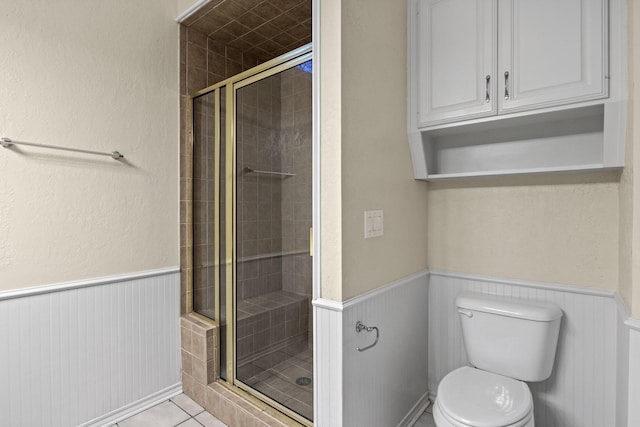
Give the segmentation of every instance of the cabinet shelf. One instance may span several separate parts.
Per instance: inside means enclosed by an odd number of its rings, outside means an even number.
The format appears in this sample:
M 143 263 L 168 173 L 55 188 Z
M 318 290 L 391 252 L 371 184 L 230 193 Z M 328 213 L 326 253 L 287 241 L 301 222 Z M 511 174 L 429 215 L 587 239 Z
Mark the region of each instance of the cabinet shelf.
M 420 146 L 416 149 L 411 148 L 414 155 L 414 168 L 424 165 L 424 171 L 416 178 L 429 180 L 464 177 L 516 174 L 525 174 L 583 170 L 598 170 L 623 166 L 621 156 L 608 151 L 609 147 L 605 142 L 608 134 L 605 125 L 606 110 L 614 107 L 610 104 L 596 104 L 591 106 L 526 114 L 514 117 L 499 117 L 450 126 L 446 125 L 423 130 L 414 135 L 414 143 Z

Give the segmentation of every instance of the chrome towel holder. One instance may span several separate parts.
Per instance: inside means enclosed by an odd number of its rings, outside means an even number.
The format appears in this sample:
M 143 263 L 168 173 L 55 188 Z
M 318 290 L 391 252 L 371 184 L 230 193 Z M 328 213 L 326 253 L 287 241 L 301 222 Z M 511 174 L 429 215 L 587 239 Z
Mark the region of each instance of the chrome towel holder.
M 297 175 L 295 173 L 285 172 L 268 171 L 262 170 L 257 170 L 250 167 L 245 167 L 245 172 L 250 173 L 281 176 L 284 177 L 292 177 Z
M 0 139 L 0 145 L 5 148 L 9 148 L 14 145 L 23 145 L 44 148 L 67 151 L 89 154 L 107 156 L 111 157 L 116 160 L 120 160 L 124 158 L 124 155 L 123 155 L 117 151 L 114 151 L 109 153 L 105 152 L 101 152 L 89 150 L 70 148 L 36 143 L 20 141 L 13 140 L 9 138 L 4 137 Z
M 367 350 L 373 347 L 378 343 L 379 337 L 379 330 L 377 326 L 369 327 L 367 326 L 360 321 L 357 321 L 356 326 L 356 332 L 360 333 L 360 332 L 364 331 L 371 332 L 375 330 L 376 334 L 376 337 L 374 342 L 370 345 L 362 348 L 358 347 L 356 347 L 359 352 L 362 352 Z

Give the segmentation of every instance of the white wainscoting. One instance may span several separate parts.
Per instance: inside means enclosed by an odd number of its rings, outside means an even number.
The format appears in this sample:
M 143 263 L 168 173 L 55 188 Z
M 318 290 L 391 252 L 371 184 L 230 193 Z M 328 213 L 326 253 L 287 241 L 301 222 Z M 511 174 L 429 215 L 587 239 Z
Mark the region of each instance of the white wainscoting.
M 460 275 L 431 271 L 429 283 L 429 388 L 434 394 L 440 381 L 452 369 L 468 364 L 461 334 L 460 325 L 454 302 L 456 296 L 462 291 L 468 291 L 515 297 L 555 303 L 564 311 L 554 369 L 551 377 L 543 382 L 530 384 L 534 399 L 536 425 L 548 427 L 584 427 L 623 426 L 623 420 L 617 420 L 617 399 L 627 399 L 626 393 L 617 386 L 619 360 L 617 350 L 621 338 L 619 309 L 615 293 L 583 288 L 505 280 L 465 275 Z
M 628 400 L 629 404 L 628 409 L 628 427 L 640 426 L 640 337 L 640 320 L 634 319 L 628 319 L 626 323 L 628 327 L 629 335 L 628 355 L 629 361 L 628 384 L 629 396 Z
M 319 427 L 342 427 L 343 411 L 343 375 L 342 304 L 331 300 L 317 299 L 313 301 L 314 313 L 314 424 Z
M 360 426 L 374 427 L 409 426 L 424 410 L 428 399 L 427 380 L 427 272 L 421 272 L 344 302 L 340 303 L 318 300 L 314 302 L 318 331 L 316 335 L 316 364 L 321 374 L 317 377 L 316 402 L 317 414 L 316 425 L 321 427 Z M 364 347 L 374 342 L 375 332 L 356 332 L 355 326 L 358 319 L 368 326 L 379 327 L 380 337 L 377 345 L 360 353 L 355 347 Z
M 0 294 L 0 424 L 15 427 L 47 426 L 57 427 L 106 425 L 181 392 L 180 368 L 179 301 L 180 278 L 178 268 L 161 270 L 55 285 Z
M 616 369 L 617 373 L 616 380 L 616 418 L 615 427 L 628 427 L 633 426 L 628 423 L 629 401 L 629 364 L 630 360 L 629 349 L 630 331 L 626 323 L 629 318 L 629 313 L 621 298 L 616 293 L 615 297 L 617 304 L 618 311 L 616 337 L 616 350 L 617 354 Z

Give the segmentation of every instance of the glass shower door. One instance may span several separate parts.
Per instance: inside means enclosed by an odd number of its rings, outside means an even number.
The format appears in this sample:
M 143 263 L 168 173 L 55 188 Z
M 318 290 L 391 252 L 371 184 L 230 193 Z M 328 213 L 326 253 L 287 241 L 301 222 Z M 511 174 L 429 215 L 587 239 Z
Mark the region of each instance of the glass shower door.
M 235 238 L 235 382 L 240 386 L 298 414 L 308 420 L 313 420 L 312 294 L 312 260 L 310 254 L 310 229 L 312 222 L 312 141 L 311 62 L 308 55 L 287 65 L 268 70 L 235 85 L 235 160 L 236 181 Z

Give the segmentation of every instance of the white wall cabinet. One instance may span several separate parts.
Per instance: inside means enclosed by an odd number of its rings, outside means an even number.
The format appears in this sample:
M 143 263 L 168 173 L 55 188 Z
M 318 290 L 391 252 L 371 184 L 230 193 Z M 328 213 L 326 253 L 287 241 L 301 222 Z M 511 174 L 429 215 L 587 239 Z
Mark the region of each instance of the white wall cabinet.
M 458 120 L 490 116 L 496 114 L 495 90 L 497 38 L 497 2 L 482 0 L 424 0 L 420 4 L 418 32 L 419 106 L 419 123 L 424 126 Z
M 606 23 L 608 2 L 604 0 L 500 0 L 499 5 L 499 43 L 498 66 L 501 88 L 499 113 L 552 106 L 601 98 L 608 96 L 606 73 L 608 68 Z
M 417 179 L 610 168 L 622 167 L 626 113 L 626 0 L 408 0 L 408 47 L 409 69 L 408 83 L 409 139 Z

